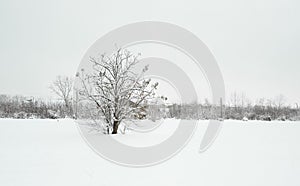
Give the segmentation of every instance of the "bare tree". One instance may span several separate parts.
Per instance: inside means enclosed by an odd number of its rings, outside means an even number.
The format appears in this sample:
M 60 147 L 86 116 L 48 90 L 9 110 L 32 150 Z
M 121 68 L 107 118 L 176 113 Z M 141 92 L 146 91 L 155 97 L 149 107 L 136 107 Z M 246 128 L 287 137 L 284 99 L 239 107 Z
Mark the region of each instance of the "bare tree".
M 282 94 L 279 95 L 274 98 L 274 106 L 278 108 L 279 109 L 283 107 L 285 105 L 286 99 Z
M 49 87 L 51 91 L 55 93 L 57 96 L 63 100 L 68 114 L 70 116 L 72 116 L 73 112 L 72 105 L 72 95 L 73 83 L 73 79 L 69 77 L 62 76 L 58 76 L 57 75 L 56 80 L 55 79 L 50 87 Z
M 282 114 L 282 109 L 285 105 L 286 101 L 286 98 L 281 94 L 279 95 L 274 98 L 274 102 L 275 112 L 276 117 L 280 117 Z
M 155 94 L 154 91 L 157 87 L 159 83 L 150 84 L 151 79 L 144 79 L 144 74 L 148 69 L 148 65 L 143 68 L 142 72 L 138 73 L 134 72 L 133 68 L 139 61 L 138 59 L 139 55 L 133 55 L 130 51 L 119 49 L 110 56 L 102 55 L 98 58 L 90 57 L 90 61 L 93 66 L 93 72 L 86 75 L 83 68 L 81 74 L 78 73 L 77 76 L 80 80 L 82 88 L 80 92 L 80 95 L 95 103 L 97 107 L 104 117 L 105 123 L 107 124 L 108 132 L 112 131 L 112 134 L 117 134 L 119 126 L 122 120 L 131 118 L 139 114 L 140 112 L 145 110 L 145 106 L 149 100 L 153 98 Z
M 237 92 L 234 92 L 231 96 L 230 100 L 231 104 L 236 109 L 234 110 L 238 110 L 238 108 L 240 105 L 240 97 L 239 97 Z

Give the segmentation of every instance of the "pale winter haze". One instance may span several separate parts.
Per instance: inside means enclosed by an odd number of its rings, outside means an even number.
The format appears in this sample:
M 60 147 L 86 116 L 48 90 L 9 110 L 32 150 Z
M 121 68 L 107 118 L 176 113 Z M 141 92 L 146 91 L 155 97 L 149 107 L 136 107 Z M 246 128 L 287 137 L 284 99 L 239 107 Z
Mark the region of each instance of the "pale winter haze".
M 215 56 L 223 74 L 226 87 L 227 94 L 237 91 L 246 93 L 251 98 L 265 97 L 272 98 L 280 94 L 286 95 L 290 105 L 300 101 L 300 86 L 296 83 L 300 78 L 298 71 L 300 67 L 300 45 L 299 1 L 291 0 L 284 1 L 280 0 L 273 1 L 269 0 L 241 1 L 236 0 L 226 1 L 173 1 L 169 0 L 163 1 L 73 1 L 15 1 L 1 0 L 0 5 L 0 21 L 1 25 L 0 34 L 0 76 L 1 94 L 20 94 L 34 96 L 48 97 L 53 96 L 48 89 L 49 85 L 57 75 L 74 76 L 81 59 L 89 46 L 103 35 L 118 27 L 134 22 L 149 20 L 169 22 L 180 26 L 192 32 L 205 42 Z

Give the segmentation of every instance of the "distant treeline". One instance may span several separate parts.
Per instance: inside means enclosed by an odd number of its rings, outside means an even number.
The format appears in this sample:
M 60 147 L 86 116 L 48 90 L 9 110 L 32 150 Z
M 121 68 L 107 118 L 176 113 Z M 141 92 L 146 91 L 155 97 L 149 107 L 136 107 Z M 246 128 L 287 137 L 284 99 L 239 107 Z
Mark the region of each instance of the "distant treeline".
M 248 120 L 294 120 L 292 121 L 300 120 L 300 110 L 298 107 L 284 106 L 284 104 L 278 101 L 267 101 L 261 100 L 257 103 L 253 104 L 233 101 L 229 104 L 215 105 L 211 104 L 207 101 L 201 104 L 194 103 L 192 104 L 170 104 L 166 105 L 162 104 L 158 105 L 151 105 L 145 106 L 145 109 L 141 110 L 141 114 L 136 119 L 144 119 L 146 118 L 154 120 L 162 118 L 193 119 L 225 119 Z M 63 101 L 46 101 L 32 97 L 16 96 L 0 95 L 0 118 L 49 118 L 56 119 L 54 118 L 77 117 L 84 118 L 97 117 L 97 111 L 91 109 L 92 105 L 88 104 L 88 105 L 77 103 L 77 109 L 76 104 L 71 107 L 75 109 L 74 110 L 67 107 Z
M 0 95 L 0 118 L 14 118 L 18 119 L 31 118 L 31 119 L 38 118 L 42 119 L 49 118 L 55 119 L 56 118 L 62 118 L 66 117 L 68 112 L 63 102 L 53 101 L 54 102 L 48 101 L 44 101 L 40 99 L 35 99 L 34 97 L 16 96 Z
M 174 104 L 175 105 L 170 105 L 166 107 L 167 114 L 166 117 L 174 118 L 187 119 L 224 119 L 247 120 L 268 120 L 266 121 L 275 120 L 300 120 L 300 110 L 296 108 L 292 108 L 288 106 L 280 107 L 273 106 L 267 105 L 248 105 L 243 107 L 239 106 L 229 106 L 223 105 L 221 108 L 221 105 L 218 106 L 210 104 L 186 104 L 182 105 Z

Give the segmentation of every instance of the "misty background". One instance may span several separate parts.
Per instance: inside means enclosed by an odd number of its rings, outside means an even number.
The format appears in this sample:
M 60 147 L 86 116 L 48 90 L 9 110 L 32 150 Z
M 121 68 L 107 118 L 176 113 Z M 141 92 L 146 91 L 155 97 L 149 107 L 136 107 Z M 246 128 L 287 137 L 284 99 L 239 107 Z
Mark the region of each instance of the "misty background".
M 149 1 L 60 1 L 56 0 L 50 1 L 16 1 L 0 0 L 0 94 L 18 94 L 48 98 L 55 97 L 48 88 L 57 75 L 74 76 L 81 59 L 88 48 L 99 38 L 115 28 L 134 22 L 150 20 L 155 21 L 162 21 L 172 23 L 188 29 L 200 38 L 206 44 L 216 58 L 224 77 L 227 96 L 235 91 L 244 92 L 246 96 L 254 100 L 261 97 L 272 98 L 280 94 L 284 94 L 289 104 L 300 102 L 300 87 L 298 81 L 300 77 L 299 69 L 300 49 L 300 34 L 299 12 L 300 2 L 293 0 L 234 1 L 174 1 L 170 0 L 162 1 L 153 0 Z

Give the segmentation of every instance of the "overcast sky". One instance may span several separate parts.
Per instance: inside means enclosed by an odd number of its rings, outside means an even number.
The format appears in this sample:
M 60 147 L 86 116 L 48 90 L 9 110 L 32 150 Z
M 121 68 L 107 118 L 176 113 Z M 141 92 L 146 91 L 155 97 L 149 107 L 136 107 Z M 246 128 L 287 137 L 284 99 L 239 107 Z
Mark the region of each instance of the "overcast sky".
M 300 20 L 300 3 L 296 0 L 253 0 L 243 1 L 239 0 L 181 1 L 170 0 L 124 1 L 91 1 L 85 0 L 79 1 L 51 0 L 47 1 L 39 0 L 34 1 L 18 0 L 0 0 L 0 94 L 20 94 L 47 97 L 51 96 L 48 87 L 52 80 L 58 75 L 64 75 L 71 76 L 75 74 L 81 59 L 89 46 L 106 33 L 116 28 L 129 23 L 148 20 L 169 22 L 185 28 L 197 35 L 211 50 L 218 62 L 224 77 L 227 95 L 234 91 L 243 92 L 249 97 L 253 99 L 257 97 L 274 97 L 279 94 L 285 95 L 291 103 L 300 101 Z

